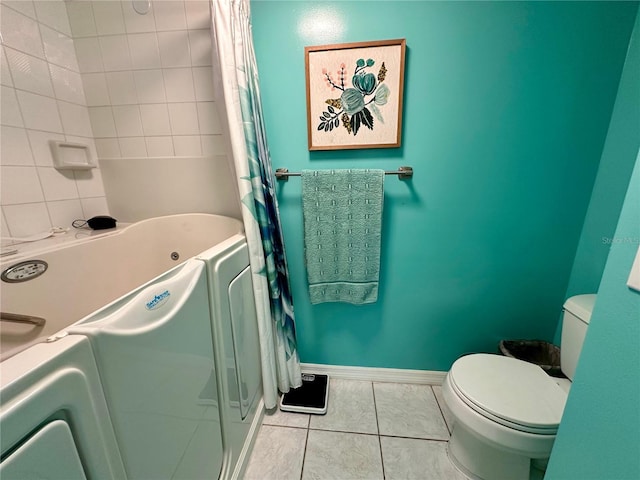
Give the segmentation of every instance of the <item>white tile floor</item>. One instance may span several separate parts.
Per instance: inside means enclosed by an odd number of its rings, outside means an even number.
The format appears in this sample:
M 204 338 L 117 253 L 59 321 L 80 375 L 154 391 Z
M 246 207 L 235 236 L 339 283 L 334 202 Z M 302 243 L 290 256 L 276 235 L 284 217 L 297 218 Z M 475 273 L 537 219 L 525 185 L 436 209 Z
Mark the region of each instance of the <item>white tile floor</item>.
M 328 412 L 325 416 L 279 412 L 265 417 L 246 471 L 245 480 L 345 480 L 349 479 L 384 480 L 404 479 L 462 480 L 466 478 L 451 465 L 446 452 L 446 444 L 450 434 L 447 415 L 443 415 L 440 386 L 381 383 L 331 379 Z

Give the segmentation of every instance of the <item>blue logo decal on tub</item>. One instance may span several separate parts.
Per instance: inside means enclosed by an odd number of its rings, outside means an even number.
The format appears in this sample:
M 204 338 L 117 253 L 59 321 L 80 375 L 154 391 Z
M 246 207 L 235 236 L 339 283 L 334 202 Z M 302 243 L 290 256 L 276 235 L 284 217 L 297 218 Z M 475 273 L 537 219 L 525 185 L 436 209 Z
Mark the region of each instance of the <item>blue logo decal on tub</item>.
M 155 295 L 153 299 L 146 303 L 146 308 L 149 310 L 153 310 L 158 308 L 165 304 L 168 301 L 170 294 L 169 290 L 165 290 L 165 291 L 157 295 Z

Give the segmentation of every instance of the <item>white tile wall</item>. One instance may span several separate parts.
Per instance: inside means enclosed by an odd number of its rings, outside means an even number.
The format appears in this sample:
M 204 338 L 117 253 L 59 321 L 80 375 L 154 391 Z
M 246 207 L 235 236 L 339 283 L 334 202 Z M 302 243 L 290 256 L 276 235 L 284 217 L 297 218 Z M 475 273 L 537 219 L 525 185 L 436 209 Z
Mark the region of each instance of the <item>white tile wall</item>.
M 100 72 L 104 71 L 104 68 L 102 60 L 102 55 L 100 55 L 100 44 L 97 37 L 89 37 L 85 38 L 78 38 L 74 39 L 74 44 L 76 52 L 80 73 Z
M 34 161 L 29 142 L 25 129 L 5 126 L 2 126 L 0 136 L 2 140 L 0 143 L 0 155 L 2 159 L 2 165 L 8 165 L 25 166 L 34 165 Z
M 136 105 L 113 106 L 113 113 L 115 122 L 116 130 L 118 137 L 143 137 L 143 132 L 142 123 L 140 115 L 140 107 Z
M 90 107 L 89 110 L 90 121 L 95 136 L 103 138 L 108 137 L 116 137 L 116 131 L 112 108 L 109 106 L 103 106 L 101 107 Z
M 163 73 L 167 100 L 169 102 L 195 102 L 195 96 L 192 68 L 176 68 L 174 69 L 165 69 Z
M 69 19 L 75 38 L 76 50 L 99 157 L 192 155 L 225 153 L 219 118 L 215 109 L 211 61 L 210 13 L 208 0 L 160 0 L 152 2 L 150 11 L 145 15 L 139 15 L 133 9 L 130 1 L 95 0 L 90 2 L 69 2 Z
M 43 202 L 36 203 L 28 203 L 12 205 L 7 205 L 2 207 L 5 217 L 7 225 L 7 236 L 18 237 L 24 237 L 36 233 L 48 231 L 52 224 L 48 211 L 47 205 Z
M 155 14 L 156 27 L 158 31 L 175 30 L 187 30 L 184 1 L 168 0 L 164 1 L 155 1 L 153 6 Z
M 85 218 L 89 218 L 93 216 L 100 215 L 104 215 L 108 210 L 108 206 L 105 197 L 93 197 L 89 198 L 80 198 L 81 205 Z
M 36 14 L 33 2 L 29 1 L 17 0 L 6 0 L 2 2 L 2 3 L 10 7 L 14 10 L 24 15 L 33 19 L 36 19 Z
M 198 120 L 197 108 L 196 103 L 168 103 L 170 120 L 173 134 L 176 135 L 189 135 L 200 131 Z
M 88 73 L 81 75 L 83 85 L 87 104 L 89 106 L 100 106 L 109 105 L 110 101 L 106 77 L 105 73 Z
M 61 2 L 51 1 L 34 1 L 35 6 L 36 16 L 39 22 L 45 25 L 47 25 L 65 34 L 66 36 L 71 37 L 71 31 L 65 4 Z
M 74 44 L 71 38 L 40 23 L 40 29 L 46 58 L 50 62 L 78 72 L 78 67 L 77 59 L 74 50 Z
M 99 37 L 100 51 L 102 58 L 105 71 L 127 70 L 132 68 L 131 59 L 129 52 L 128 43 L 126 35 L 114 35 L 110 36 L 103 36 Z M 94 55 L 98 52 L 91 52 Z
M 211 38 L 209 30 L 191 30 L 189 33 L 189 39 L 191 59 L 193 66 L 202 66 L 211 65 Z
M 98 35 L 104 35 L 124 33 L 125 29 L 124 19 L 120 2 L 114 1 L 98 1 L 96 2 L 92 2 L 93 6 L 94 16 Z
M 154 9 L 150 9 L 147 14 L 143 15 L 137 14 L 133 8 L 123 8 L 125 27 L 127 33 L 132 33 L 155 32 L 156 30 L 155 16 Z
M 165 88 L 162 70 L 157 69 L 153 70 L 143 70 L 135 71 L 134 74 L 139 103 L 166 103 L 166 99 Z
M 123 105 L 138 104 L 136 90 L 133 72 L 129 71 L 121 71 L 119 72 L 107 72 L 105 75 L 109 97 L 112 105 Z
M 44 132 L 33 130 L 26 130 L 36 166 L 40 166 L 53 167 L 53 159 L 49 144 L 50 141 L 63 141 L 68 139 L 64 136 L 66 135 L 51 133 L 53 132 Z M 83 143 L 79 141 L 75 143 Z M 68 138 L 70 141 L 71 137 Z
M 202 154 L 201 141 L 199 136 L 183 136 L 173 136 L 173 142 L 176 156 L 199 156 Z
M 37 170 L 35 166 L 0 166 L 1 177 L 0 181 L 1 191 L 0 201 L 5 205 L 41 202 L 45 199 L 39 183 Z
M 211 134 L 221 134 L 222 132 L 220 121 L 216 110 L 214 102 L 198 102 L 197 106 L 199 123 L 202 133 Z
M 92 132 L 90 124 L 90 119 L 86 105 L 79 105 L 67 102 L 58 101 L 58 108 L 63 125 L 64 133 L 68 135 L 83 137 L 92 137 Z
M 91 36 L 98 35 L 93 13 L 92 2 L 85 1 L 81 2 L 66 2 L 68 17 L 73 37 L 75 40 L 79 37 Z
M 174 156 L 174 151 L 172 137 L 168 136 L 160 136 L 156 137 L 145 137 L 147 152 L 148 156 L 153 157 L 161 157 Z
M 2 191 L 0 198 L 3 224 L 2 235 L 20 237 L 46 231 L 53 225 L 69 226 L 74 219 L 86 217 L 92 212 L 108 213 L 100 174 L 96 170 L 89 189 L 84 178 L 79 178 L 71 171 L 62 172 L 54 169 L 49 142 L 53 140 L 64 140 L 87 144 L 95 155 L 94 140 L 74 43 L 67 8 L 71 4 L 71 17 L 93 19 L 91 4 L 87 2 L 65 2 L 61 0 L 33 1 L 29 0 L 3 1 L 0 5 L 2 40 L 2 107 L 0 114 L 2 133 L 0 162 Z M 86 49 L 87 61 L 95 63 L 95 50 Z M 76 32 L 85 35 L 96 32 L 89 26 Z
M 119 158 L 122 156 L 117 138 L 97 138 L 95 142 L 98 158 Z
M 78 190 L 75 184 L 75 179 L 72 171 L 68 170 L 62 172 L 50 167 L 42 167 L 38 169 L 38 173 L 46 201 L 54 201 L 78 198 Z
M 2 46 L 1 52 L 0 75 L 0 84 L 9 86 L 13 86 L 13 82 L 9 73 L 9 67 L 5 52 L 5 48 Z
M 118 138 L 119 147 L 122 157 L 148 157 L 147 153 L 145 139 L 142 137 L 135 137 L 131 138 Z
M 49 66 L 55 94 L 57 99 L 85 106 L 86 102 L 81 75 L 77 72 L 60 67 L 52 64 Z
M 7 125 L 21 127 L 24 125 L 14 88 L 2 86 L 0 96 L 1 104 L 0 108 L 1 120 L 2 125 Z
M 144 134 L 148 136 L 171 135 L 171 126 L 169 120 L 168 112 L 166 104 L 149 104 L 147 105 L 140 105 L 140 109 Z
M 196 101 L 214 101 L 213 73 L 211 67 L 193 67 L 193 74 L 195 91 Z
M 210 25 L 209 18 L 210 18 L 209 5 L 207 1 L 187 0 L 185 3 L 185 10 L 187 23 L 189 30 L 200 29 L 209 29 Z
M 39 26 L 37 21 L 14 10 L 3 3 L 0 7 L 0 14 L 2 29 L 2 39 L 4 45 L 40 58 L 45 58 Z M 21 4 L 29 4 L 33 10 L 32 2 L 11 2 L 11 5 L 15 7 Z
M 157 36 L 155 32 L 151 33 L 147 33 L 133 34 L 128 36 L 128 42 L 130 50 L 132 65 L 139 69 L 158 68 L 161 66 L 160 53 Z
M 1 97 L 2 150 L 1 167 L 11 169 L 2 184 L 12 183 L 2 192 L 2 219 L 11 235 L 22 236 L 40 232 L 52 225 L 68 224 L 75 218 L 108 213 L 100 172 L 95 170 L 70 174 L 54 170 L 49 145 L 50 140 L 80 141 L 88 144 L 98 158 L 207 155 L 224 153 L 226 144 L 215 107 L 211 67 L 210 13 L 208 0 L 154 0 L 147 15 L 136 14 L 130 1 L 104 0 L 78 1 L 48 0 L 1 1 L 2 32 Z M 21 188 L 12 186 L 15 180 Z
M 170 31 L 166 32 L 157 32 L 160 51 L 161 63 L 163 67 L 167 68 L 174 67 L 182 67 L 191 66 L 188 31 Z
M 64 225 L 67 221 L 68 218 L 73 218 L 77 219 L 84 218 L 84 214 L 82 210 L 80 199 L 76 198 L 75 199 L 56 201 L 47 202 L 47 207 L 52 225 Z
M 10 48 L 6 48 L 6 53 L 9 67 L 15 87 L 24 90 L 46 96 L 53 97 L 54 95 L 53 87 L 49 73 L 49 64 L 45 61 L 41 59 Z
M 18 90 L 16 92 L 25 127 L 29 129 L 49 131 L 59 133 L 63 133 L 62 125 L 56 101 L 55 99 Z

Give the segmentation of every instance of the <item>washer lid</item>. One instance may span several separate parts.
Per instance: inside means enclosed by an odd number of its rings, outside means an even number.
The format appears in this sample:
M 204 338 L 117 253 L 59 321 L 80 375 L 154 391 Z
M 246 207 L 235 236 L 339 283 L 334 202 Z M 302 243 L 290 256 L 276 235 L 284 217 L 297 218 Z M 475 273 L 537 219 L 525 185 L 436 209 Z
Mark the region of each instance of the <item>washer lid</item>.
M 471 402 L 476 409 L 487 413 L 497 421 L 525 431 L 555 431 L 562 417 L 567 395 L 541 368 L 534 364 L 503 356 L 487 354 L 473 354 L 458 359 L 451 368 L 450 377 L 466 402 Z

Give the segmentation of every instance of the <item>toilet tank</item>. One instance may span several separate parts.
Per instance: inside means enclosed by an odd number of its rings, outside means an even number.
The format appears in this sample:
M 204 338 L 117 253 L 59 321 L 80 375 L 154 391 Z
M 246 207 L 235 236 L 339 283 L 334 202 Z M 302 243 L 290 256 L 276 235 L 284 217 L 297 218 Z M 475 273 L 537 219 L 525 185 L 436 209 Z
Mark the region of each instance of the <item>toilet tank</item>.
M 571 297 L 567 299 L 563 307 L 563 322 L 561 342 L 561 368 L 563 373 L 571 380 L 573 380 L 575 372 L 579 359 L 587 329 L 596 299 L 596 294 L 585 294 Z

